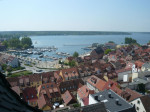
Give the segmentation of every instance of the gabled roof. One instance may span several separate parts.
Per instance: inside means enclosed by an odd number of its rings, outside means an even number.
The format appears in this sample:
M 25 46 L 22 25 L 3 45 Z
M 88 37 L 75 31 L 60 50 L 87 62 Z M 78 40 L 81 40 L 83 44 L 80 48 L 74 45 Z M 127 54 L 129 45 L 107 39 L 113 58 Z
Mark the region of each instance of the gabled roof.
M 135 99 L 141 97 L 142 95 L 135 91 L 128 88 L 124 88 L 126 89 L 121 93 L 121 96 L 129 102 L 130 102 Z
M 63 95 L 62 93 L 62 98 L 64 101 L 67 106 L 71 101 L 75 102 L 76 100 L 72 93 L 71 93 L 67 90 Z
M 82 99 L 86 97 L 89 97 L 89 94 L 94 94 L 94 90 L 91 90 L 85 85 L 83 86 L 82 87 L 78 89 L 77 93 L 80 98 Z
M 146 112 L 150 112 L 150 96 L 148 95 L 147 95 L 140 97 L 140 98 L 144 107 L 145 108 Z
M 80 82 L 83 86 L 84 83 L 82 79 L 73 79 L 75 80 L 71 80 L 63 82 L 60 83 L 59 88 L 62 95 L 66 90 L 69 90 L 71 92 L 73 91 L 77 91 L 78 87 L 79 89 Z
M 98 90 L 103 91 L 104 85 L 105 87 L 106 82 L 101 79 L 100 79 L 94 75 L 93 75 L 86 81 L 89 83 L 93 86 L 97 88 Z
M 45 95 L 41 94 L 38 99 L 37 101 L 39 109 L 40 108 L 41 109 L 46 105 L 46 101 L 44 96 Z
M 23 92 L 23 96 L 26 102 L 29 100 L 29 101 L 32 100 L 37 100 L 37 92 L 35 87 L 28 87 L 24 89 Z
M 19 86 L 15 86 L 13 87 L 12 88 L 13 92 L 14 90 L 20 97 L 20 90 Z
M 33 75 L 29 75 L 29 78 L 30 82 L 37 82 L 42 81 L 41 76 L 41 74 L 31 74 Z
M 0 73 L 0 111 L 3 112 L 43 112 L 40 110 L 35 108 L 28 105 L 25 101 L 21 100 L 17 93 L 16 93 L 11 89 L 9 84 L 5 78 L 3 74 Z

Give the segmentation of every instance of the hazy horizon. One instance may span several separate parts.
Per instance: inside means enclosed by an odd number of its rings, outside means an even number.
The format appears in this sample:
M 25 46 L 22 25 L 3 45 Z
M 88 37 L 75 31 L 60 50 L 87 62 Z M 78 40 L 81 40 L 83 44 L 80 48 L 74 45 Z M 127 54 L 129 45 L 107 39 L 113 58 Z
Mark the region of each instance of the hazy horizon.
M 94 1 L 88 0 L 0 0 L 0 15 L 1 13 L 0 22 L 0 31 L 108 31 L 113 32 L 111 31 L 118 32 L 150 32 L 150 6 L 149 8 L 150 1 L 148 0 L 140 1 L 142 0 L 127 0 L 123 1 L 117 0 L 109 0 L 105 1 L 99 0 L 92 0 Z

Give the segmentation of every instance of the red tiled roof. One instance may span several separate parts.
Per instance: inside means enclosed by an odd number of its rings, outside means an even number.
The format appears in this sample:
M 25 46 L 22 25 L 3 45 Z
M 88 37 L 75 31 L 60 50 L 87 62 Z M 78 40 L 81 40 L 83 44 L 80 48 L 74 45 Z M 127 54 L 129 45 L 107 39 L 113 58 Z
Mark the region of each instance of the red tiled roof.
M 13 89 L 11 90 L 14 90 L 20 97 L 20 90 L 19 86 L 15 86 L 11 88 Z
M 42 81 L 41 76 L 41 74 L 32 74 L 34 75 L 29 75 L 29 78 L 30 82 L 37 82 Z
M 76 76 L 80 75 L 78 73 L 78 72 L 77 68 L 73 67 L 75 68 L 62 69 L 62 73 L 64 77 L 71 77 L 75 75 Z
M 42 85 L 38 87 L 38 94 L 43 94 L 43 93 L 47 95 L 49 99 L 50 98 L 53 98 L 60 97 L 60 91 L 58 89 L 56 84 L 54 83 L 45 83 L 47 84 L 42 84 Z M 54 94 L 51 94 L 52 93 Z
M 93 75 L 86 81 L 101 91 L 103 91 L 103 87 L 105 86 L 106 82 L 101 79 L 100 79 L 97 77 Z
M 116 73 L 120 73 L 130 71 L 133 69 L 131 68 L 123 69 L 125 68 L 117 70 L 116 69 Z
M 63 95 L 62 93 L 62 98 L 67 106 L 71 101 L 72 100 L 76 101 L 74 96 L 71 94 L 73 93 L 71 93 L 67 90 Z
M 42 95 L 44 94 L 40 95 L 38 101 L 37 99 L 38 105 L 38 106 L 41 110 L 46 104 L 46 101 L 44 95 Z
M 89 104 L 89 98 L 88 97 L 84 97 L 82 100 L 84 104 L 84 106 L 90 105 Z
M 24 89 L 23 92 L 23 96 L 26 102 L 29 100 L 37 100 L 37 92 L 35 87 L 28 87 Z
M 121 93 L 121 96 L 129 102 L 133 100 L 142 96 L 142 95 L 135 91 L 128 88 L 124 88 L 126 89 Z
M 82 100 L 84 97 L 89 97 L 89 94 L 94 94 L 94 90 L 91 90 L 85 85 L 83 86 L 82 87 L 78 89 L 77 93 Z
M 138 68 L 141 68 L 144 63 L 140 61 L 136 61 L 135 64 Z

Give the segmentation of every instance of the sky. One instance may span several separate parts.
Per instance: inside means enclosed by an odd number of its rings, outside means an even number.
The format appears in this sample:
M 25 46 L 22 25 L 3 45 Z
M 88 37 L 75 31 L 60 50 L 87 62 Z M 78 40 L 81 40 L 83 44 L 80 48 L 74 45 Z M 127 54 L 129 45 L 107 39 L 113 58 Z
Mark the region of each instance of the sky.
M 115 31 L 146 32 L 150 32 L 150 0 L 0 0 L 0 31 Z

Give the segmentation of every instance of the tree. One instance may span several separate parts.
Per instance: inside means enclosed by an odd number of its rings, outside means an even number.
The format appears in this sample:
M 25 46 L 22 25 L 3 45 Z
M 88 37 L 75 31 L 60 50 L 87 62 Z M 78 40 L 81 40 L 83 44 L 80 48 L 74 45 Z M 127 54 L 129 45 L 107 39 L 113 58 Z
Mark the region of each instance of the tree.
M 107 43 L 116 43 L 114 41 L 110 41 Z
M 76 64 L 77 63 L 73 60 L 69 62 L 69 66 L 72 67 L 74 67 Z
M 21 44 L 24 45 L 28 45 L 26 46 L 30 47 L 32 46 L 32 42 L 31 38 L 27 37 L 23 37 L 21 40 Z
M 78 57 L 79 56 L 78 52 L 74 52 L 73 57 Z
M 113 50 L 109 49 L 106 49 L 104 52 L 104 54 L 107 54 Z
M 125 44 L 134 44 L 138 42 L 136 40 L 131 38 L 132 37 L 126 37 L 125 40 Z
M 3 41 L 2 45 L 3 43 L 4 47 L 5 45 L 7 49 L 8 45 L 8 41 Z
M 25 49 L 28 49 L 29 47 L 30 46 L 26 44 L 22 47 Z

